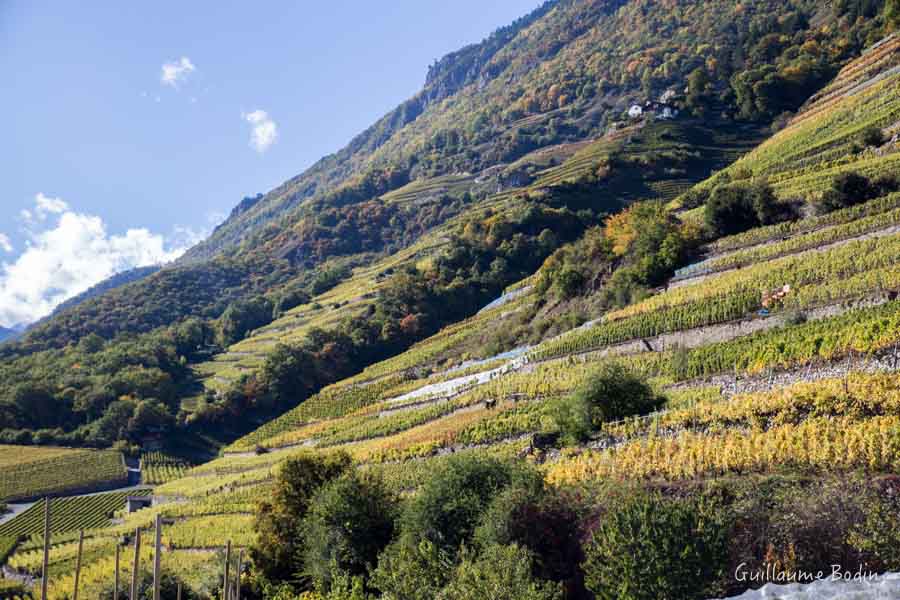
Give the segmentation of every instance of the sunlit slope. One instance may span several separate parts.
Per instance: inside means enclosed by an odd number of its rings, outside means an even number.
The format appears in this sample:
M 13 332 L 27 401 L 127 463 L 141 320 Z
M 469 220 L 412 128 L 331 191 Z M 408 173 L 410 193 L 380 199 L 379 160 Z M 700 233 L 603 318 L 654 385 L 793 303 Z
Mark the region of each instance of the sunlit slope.
M 446 243 L 448 236 L 476 211 L 489 208 L 499 209 L 516 205 L 528 194 L 538 194 L 559 187 L 591 180 L 597 205 L 651 198 L 670 200 L 692 184 L 749 150 L 761 133 L 754 127 L 730 127 L 712 128 L 697 120 L 685 119 L 681 122 L 641 121 L 623 130 L 615 131 L 595 141 L 555 147 L 551 152 L 540 150 L 520 159 L 518 167 L 524 169 L 521 179 L 530 182 L 520 187 L 511 187 L 487 196 L 462 214 L 428 233 L 410 247 L 354 270 L 352 277 L 304 305 L 294 308 L 280 318 L 261 328 L 213 359 L 194 367 L 208 390 L 222 390 L 242 375 L 258 369 L 276 344 L 300 341 L 311 327 L 330 327 L 346 317 L 361 314 L 371 302 L 387 275 L 405 266 L 412 266 L 441 249 Z M 463 174 L 415 182 L 385 195 L 382 201 L 408 203 L 427 202 L 437 194 L 483 191 L 490 181 L 497 181 L 497 174 L 488 173 L 477 177 Z M 187 401 L 190 408 L 199 398 L 195 397 Z
M 281 462 L 299 452 L 348 451 L 364 469 L 380 472 L 392 488 L 410 493 L 451 454 L 470 453 L 508 457 L 522 456 L 541 464 L 551 482 L 646 479 L 667 481 L 778 472 L 799 473 L 808 477 L 861 470 L 876 474 L 900 470 L 900 300 L 900 194 L 895 193 L 828 214 L 750 230 L 712 242 L 704 259 L 684 269 L 668 288 L 623 308 L 602 314 L 578 329 L 530 347 L 485 357 L 476 347 L 483 334 L 530 307 L 537 295 L 526 278 L 476 315 L 448 327 L 402 353 L 331 386 L 227 448 L 223 456 L 155 489 L 163 504 L 127 517 L 123 524 L 89 532 L 88 582 L 108 580 L 116 537 L 139 526 L 149 531 L 157 512 L 174 521 L 164 534 L 164 565 L 197 581 L 216 558 L 211 550 L 231 539 L 239 548 L 252 543 L 254 501 L 265 496 Z M 534 433 L 553 431 L 552 401 L 571 392 L 587 371 L 613 358 L 644 374 L 669 398 L 665 408 L 652 416 L 605 424 L 592 447 L 557 452 L 534 447 Z M 800 194 L 815 194 L 831 180 L 808 179 L 804 158 L 826 138 L 853 140 L 858 130 L 853 117 L 866 121 L 894 78 L 888 77 L 858 94 L 846 95 L 811 117 L 799 120 L 725 171 L 733 174 L 752 165 L 798 187 Z M 230 349 L 238 365 L 257 343 L 261 348 L 364 305 L 387 268 L 416 263 L 438 248 L 450 224 L 411 248 L 380 261 L 316 300 L 322 307 L 303 306 Z M 534 170 L 534 184 L 492 196 L 483 202 L 512 203 L 523 190 L 535 192 L 561 169 L 591 173 L 612 155 L 629 149 L 604 139 L 572 150 L 558 166 Z M 890 174 L 893 146 L 852 154 L 840 165 L 855 169 L 872 163 Z M 71 588 L 72 539 L 60 539 L 55 566 L 62 575 L 54 585 L 56 598 Z M 762 293 L 788 284 L 793 292 L 760 314 Z M 781 170 L 775 155 L 790 148 L 797 171 Z M 34 540 L 11 559 L 33 564 Z M 436 185 L 456 185 L 463 177 Z M 863 109 L 851 108 L 864 97 Z
M 767 177 L 781 197 L 786 199 L 823 190 L 835 174 L 853 169 L 870 176 L 895 172 L 898 168 L 897 142 L 892 139 L 900 130 L 900 54 L 900 36 L 887 39 L 882 45 L 845 67 L 825 95 L 816 95 L 788 125 L 756 149 L 724 171 L 727 175 Z M 863 132 L 874 127 L 882 130 L 886 142 L 879 147 L 867 147 L 861 139 Z

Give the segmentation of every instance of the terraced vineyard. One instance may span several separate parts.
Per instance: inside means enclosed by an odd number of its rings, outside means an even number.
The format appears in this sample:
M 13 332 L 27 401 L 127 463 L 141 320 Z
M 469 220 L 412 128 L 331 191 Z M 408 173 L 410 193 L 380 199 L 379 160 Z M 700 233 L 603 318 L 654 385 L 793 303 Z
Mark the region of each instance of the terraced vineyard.
M 78 450 L 17 446 L 0 446 L 0 501 L 18 500 L 78 490 L 88 490 L 93 487 L 113 485 L 126 482 L 127 476 L 121 452 L 113 451 Z
M 107 525 L 116 513 L 124 510 L 126 496 L 150 496 L 151 490 L 132 490 L 128 492 L 117 492 L 62 498 L 50 499 L 51 523 L 51 530 L 53 534 L 72 532 L 81 529 L 95 529 Z M 44 502 L 37 502 L 28 509 L 0 526 L 0 536 L 29 536 L 43 533 L 44 522 Z
M 174 479 L 181 477 L 186 470 L 190 468 L 189 464 L 183 460 L 175 457 L 170 456 L 158 451 L 141 454 L 141 471 L 142 483 L 149 485 L 155 485 L 165 483 Z

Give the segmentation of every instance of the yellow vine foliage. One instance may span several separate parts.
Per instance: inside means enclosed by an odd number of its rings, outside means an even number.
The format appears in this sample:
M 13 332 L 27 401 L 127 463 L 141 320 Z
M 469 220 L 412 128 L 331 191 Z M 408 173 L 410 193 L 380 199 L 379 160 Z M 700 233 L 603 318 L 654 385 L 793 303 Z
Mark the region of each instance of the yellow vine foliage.
M 549 467 L 546 478 L 555 485 L 610 478 L 660 478 L 675 480 L 732 473 L 769 472 L 780 469 L 788 469 L 815 472 L 860 469 L 878 472 L 900 470 L 900 417 L 888 416 L 858 422 L 848 418 L 826 418 L 810 419 L 798 425 L 784 425 L 765 431 L 711 435 L 686 432 L 674 438 L 650 438 L 627 443 L 613 450 L 585 452 L 570 458 L 564 458 Z

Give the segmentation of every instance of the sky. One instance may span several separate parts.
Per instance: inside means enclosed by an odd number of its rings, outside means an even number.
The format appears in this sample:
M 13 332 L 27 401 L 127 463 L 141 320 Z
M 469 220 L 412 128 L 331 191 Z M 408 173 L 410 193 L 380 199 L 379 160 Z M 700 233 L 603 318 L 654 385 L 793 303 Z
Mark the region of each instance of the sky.
M 244 196 L 265 192 L 333 152 L 421 87 L 429 64 L 449 52 L 479 40 L 539 5 L 539 0 L 392 0 L 388 3 L 357 0 L 258 2 L 168 2 L 0 0 L 0 67 L 6 75 L 0 96 L 0 110 L 6 117 L 0 159 L 0 327 L 29 322 L 48 314 L 57 304 L 113 274 L 132 267 L 170 261 L 210 232 Z

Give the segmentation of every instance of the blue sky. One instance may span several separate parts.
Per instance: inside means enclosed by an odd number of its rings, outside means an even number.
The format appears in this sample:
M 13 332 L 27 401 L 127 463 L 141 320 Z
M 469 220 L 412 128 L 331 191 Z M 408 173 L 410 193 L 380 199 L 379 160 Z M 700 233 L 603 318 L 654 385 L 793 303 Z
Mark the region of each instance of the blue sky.
M 386 2 L 335 0 L 328 2 L 55 2 L 36 0 L 0 0 L 0 66 L 6 74 L 0 106 L 8 120 L 0 155 L 0 326 L 36 318 L 66 297 L 123 268 L 171 258 L 219 220 L 244 196 L 266 191 L 344 145 L 354 135 L 420 88 L 429 64 L 446 53 L 478 40 L 537 6 L 538 0 L 475 1 L 397 0 Z

